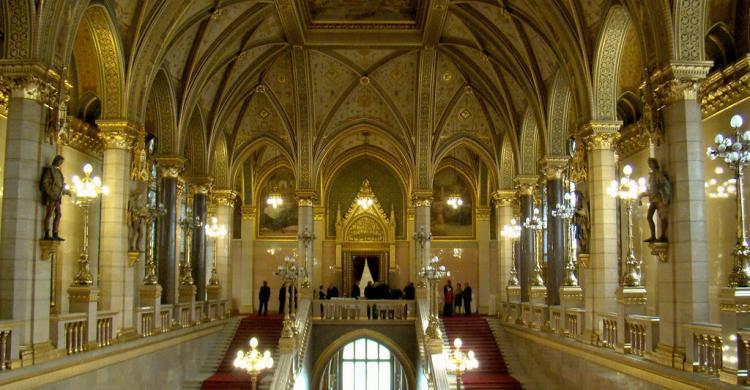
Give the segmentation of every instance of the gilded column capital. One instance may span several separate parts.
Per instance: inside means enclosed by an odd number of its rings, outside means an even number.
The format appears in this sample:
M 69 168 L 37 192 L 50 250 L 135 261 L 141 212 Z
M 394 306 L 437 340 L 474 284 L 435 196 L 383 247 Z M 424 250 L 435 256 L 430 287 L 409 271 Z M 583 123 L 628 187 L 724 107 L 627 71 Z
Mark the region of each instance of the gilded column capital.
M 0 116 L 7 118 L 8 114 L 8 113 L 9 91 L 7 89 L 3 88 L 0 85 Z
M 184 168 L 186 158 L 180 155 L 174 154 L 161 154 L 154 157 L 155 162 L 160 170 L 162 177 L 167 178 L 177 178 Z
M 209 176 L 190 176 L 185 178 L 185 179 L 188 184 L 191 191 L 195 193 L 200 194 L 207 195 L 212 187 L 213 181 L 213 177 Z
M 568 163 L 570 159 L 568 156 L 545 156 L 540 162 L 541 169 L 544 173 L 547 180 L 562 179 L 564 173 L 568 166 Z
M 612 149 L 619 136 L 619 131 L 622 125 L 622 121 L 591 121 L 583 126 L 583 128 L 579 133 L 585 144 L 587 150 L 597 150 Z
M 495 207 L 501 207 L 512 206 L 513 202 L 516 201 L 517 192 L 514 190 L 507 189 L 503 190 L 497 190 L 492 193 L 492 197 L 495 203 Z
M 326 211 L 325 207 L 315 207 L 313 211 L 313 220 L 316 221 L 323 221 L 325 217 L 325 211 Z
M 411 199 L 413 207 L 430 207 L 433 199 L 432 192 L 431 190 L 420 190 L 412 193 Z
M 186 188 L 186 183 L 184 177 L 178 175 L 176 185 L 176 190 L 178 199 L 182 199 L 184 197 Z
M 100 129 L 99 136 L 102 141 L 105 150 L 112 149 L 133 150 L 138 139 L 143 137 L 143 131 L 137 126 L 127 121 L 119 120 L 97 120 L 97 125 Z
M 225 188 L 213 188 L 211 191 L 211 196 L 214 202 L 219 206 L 234 207 L 235 202 L 238 196 L 237 192 L 233 190 Z
M 298 203 L 298 207 L 313 207 L 315 202 L 318 198 L 316 192 L 312 190 L 298 190 L 296 193 L 296 198 Z
M 705 78 L 714 62 L 711 61 L 676 61 L 669 64 L 663 68 L 654 72 L 651 77 L 652 84 L 656 86 L 654 89 L 657 105 L 664 106 L 670 105 L 676 102 L 687 100 L 697 100 L 701 81 Z
M 534 175 L 523 175 L 515 177 L 514 181 L 519 195 L 528 195 L 533 196 L 537 185 L 539 177 Z
M 490 220 L 491 208 L 489 207 L 476 207 L 475 211 L 476 213 L 476 217 L 477 221 L 488 221 Z
M 705 118 L 712 115 L 745 99 L 750 96 L 750 53 L 720 71 L 714 72 L 705 79 L 701 84 L 699 94 L 702 112 Z
M 242 219 L 245 220 L 253 220 L 257 218 L 257 209 L 255 206 L 247 205 L 243 205 L 241 208 Z
M 2 88 L 5 94 L 11 98 L 16 98 L 33 100 L 51 109 L 59 94 L 58 86 L 61 78 L 59 74 L 44 64 L 36 62 L 16 62 L 14 63 L 5 63 L 0 66 L 0 74 L 2 74 Z M 63 86 L 68 86 L 70 83 L 62 82 Z
M 414 221 L 415 220 L 416 212 L 415 208 L 413 207 L 407 207 L 406 210 L 407 220 L 412 221 Z

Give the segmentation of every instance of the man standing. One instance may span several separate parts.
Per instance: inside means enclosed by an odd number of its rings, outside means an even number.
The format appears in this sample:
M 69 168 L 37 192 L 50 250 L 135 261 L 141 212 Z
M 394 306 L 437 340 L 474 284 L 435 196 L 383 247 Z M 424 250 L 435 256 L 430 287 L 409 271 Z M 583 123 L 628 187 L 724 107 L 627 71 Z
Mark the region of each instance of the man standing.
M 471 314 L 472 291 L 472 290 L 468 282 L 465 282 L 465 286 L 463 290 L 463 299 L 465 316 L 470 316 Z
M 65 241 L 58 235 L 61 216 L 61 203 L 62 195 L 70 195 L 70 191 L 66 187 L 60 167 L 65 159 L 60 155 L 56 155 L 53 160 L 51 165 L 43 168 L 42 175 L 40 181 L 40 189 L 42 193 L 42 201 L 46 208 L 44 223 L 44 231 L 45 233 L 44 240 L 50 240 Z M 50 220 L 54 213 L 54 219 L 52 223 L 52 236 L 50 233 Z
M 454 296 L 453 288 L 451 284 L 451 280 L 447 280 L 447 284 L 444 287 L 444 317 L 448 317 L 452 316 L 452 311 Z
M 414 300 L 415 298 L 415 288 L 412 282 L 408 282 L 404 289 L 404 299 L 409 300 Z
M 268 302 L 270 298 L 271 291 L 267 284 L 267 281 L 263 281 L 263 284 L 259 291 L 259 301 L 260 303 L 258 312 L 258 316 L 267 315 L 268 307 Z
M 282 282 L 282 285 L 279 291 L 278 300 L 279 298 L 279 314 L 284 314 L 286 297 L 286 284 Z
M 359 298 L 361 294 L 359 285 L 360 281 L 358 280 L 357 280 L 352 287 L 351 296 L 353 298 L 357 299 Z

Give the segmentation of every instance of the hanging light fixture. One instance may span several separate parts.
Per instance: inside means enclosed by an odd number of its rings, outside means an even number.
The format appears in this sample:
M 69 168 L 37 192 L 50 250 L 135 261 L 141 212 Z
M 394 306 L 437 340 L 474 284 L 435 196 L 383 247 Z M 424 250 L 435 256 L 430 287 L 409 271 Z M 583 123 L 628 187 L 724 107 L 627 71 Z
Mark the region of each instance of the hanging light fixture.
M 460 193 L 456 189 L 449 194 L 446 202 L 452 209 L 457 209 L 463 205 L 463 200 Z M 457 183 L 456 168 L 451 161 L 451 165 L 453 169 L 453 182 L 456 183 L 454 187 L 457 187 Z M 452 159 L 456 158 L 454 155 Z
M 373 205 L 374 201 L 373 202 L 372 192 L 367 179 L 365 179 L 363 189 L 358 195 L 356 199 L 357 205 L 366 210 Z M 365 131 L 362 133 L 364 140 L 363 139 L 365 159 L 367 159 L 368 153 L 368 140 L 369 132 Z
M 266 203 L 275 209 L 282 205 L 283 205 L 283 199 L 280 192 L 278 190 L 278 185 L 274 182 L 273 186 L 267 197 Z M 273 177 L 275 178 L 277 168 L 276 161 L 278 156 L 274 156 L 274 170 Z

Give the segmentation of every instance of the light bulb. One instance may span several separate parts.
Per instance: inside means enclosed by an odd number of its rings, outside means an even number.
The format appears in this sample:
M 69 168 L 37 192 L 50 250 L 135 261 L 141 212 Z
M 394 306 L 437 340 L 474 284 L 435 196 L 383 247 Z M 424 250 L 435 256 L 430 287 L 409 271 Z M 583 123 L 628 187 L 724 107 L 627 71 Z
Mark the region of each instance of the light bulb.
M 249 343 L 252 348 L 254 348 L 258 346 L 258 342 L 257 338 L 253 337 L 254 338 L 251 338 Z
M 741 127 L 743 123 L 743 117 L 738 114 L 733 116 L 732 117 L 730 121 L 730 126 L 735 129 Z
M 721 134 L 717 134 L 714 140 L 715 144 L 719 145 L 723 144 L 724 138 L 725 137 Z
M 84 173 L 89 174 L 91 174 L 93 170 L 93 169 L 92 165 L 87 163 L 87 164 L 84 165 L 83 169 Z
M 460 338 L 456 338 L 454 341 L 454 344 L 455 348 L 459 349 L 461 348 L 463 344 L 461 339 Z
M 633 168 L 629 165 L 625 165 L 623 168 L 623 173 L 627 176 L 628 176 L 633 173 Z

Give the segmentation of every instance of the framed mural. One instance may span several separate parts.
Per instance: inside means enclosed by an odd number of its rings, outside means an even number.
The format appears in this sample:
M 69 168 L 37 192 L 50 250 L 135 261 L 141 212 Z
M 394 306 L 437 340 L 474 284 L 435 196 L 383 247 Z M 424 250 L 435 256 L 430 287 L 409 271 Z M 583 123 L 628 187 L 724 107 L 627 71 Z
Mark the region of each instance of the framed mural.
M 454 238 L 473 238 L 474 234 L 473 225 L 473 200 L 471 192 L 471 188 L 466 182 L 462 176 L 451 169 L 443 169 L 436 174 L 433 181 L 433 200 L 431 208 L 431 231 L 434 236 L 447 239 Z M 456 193 L 460 195 L 463 200 L 463 204 L 456 208 L 451 207 L 447 202 L 448 198 L 452 193 Z
M 280 168 L 268 178 L 263 187 L 258 200 L 259 213 L 258 234 L 258 238 L 287 238 L 292 237 L 296 238 L 298 231 L 298 211 L 297 202 L 295 196 L 295 181 L 293 173 L 289 168 Z M 268 195 L 273 191 L 277 192 L 284 201 L 281 205 L 274 207 L 266 202 Z
M 310 17 L 314 23 L 353 23 L 372 22 L 376 23 L 393 22 L 402 23 L 415 22 L 417 15 L 417 0 L 307 0 Z

